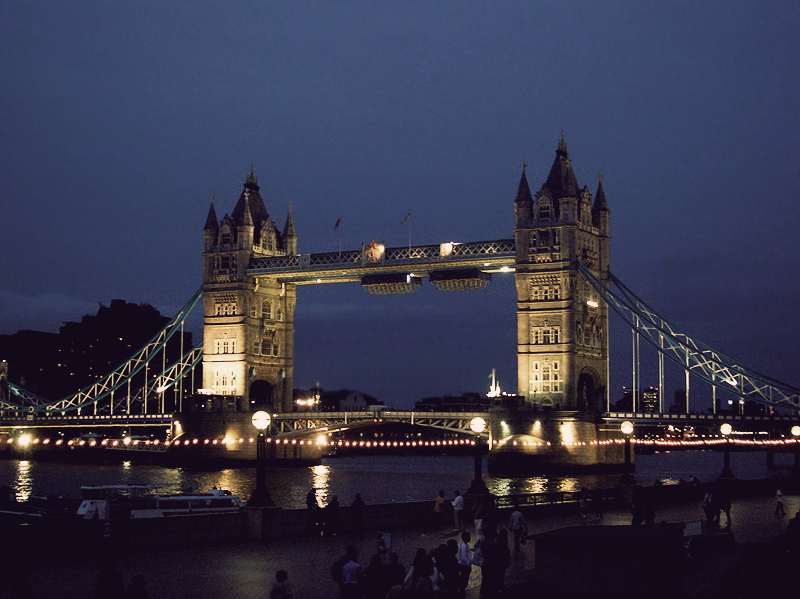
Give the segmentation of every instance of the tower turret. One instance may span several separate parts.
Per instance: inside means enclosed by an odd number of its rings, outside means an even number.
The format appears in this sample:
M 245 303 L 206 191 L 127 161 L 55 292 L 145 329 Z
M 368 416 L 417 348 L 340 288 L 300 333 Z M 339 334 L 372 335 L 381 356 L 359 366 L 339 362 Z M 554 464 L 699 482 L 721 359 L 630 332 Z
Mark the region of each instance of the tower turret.
M 288 213 L 282 235 L 283 247 L 285 248 L 287 255 L 296 255 L 297 251 L 297 236 L 292 214 L 291 202 L 288 207 Z
M 209 252 L 217 242 L 219 227 L 214 205 L 214 198 L 212 194 L 210 201 L 210 206 L 205 225 L 203 230 L 204 234 L 204 251 Z

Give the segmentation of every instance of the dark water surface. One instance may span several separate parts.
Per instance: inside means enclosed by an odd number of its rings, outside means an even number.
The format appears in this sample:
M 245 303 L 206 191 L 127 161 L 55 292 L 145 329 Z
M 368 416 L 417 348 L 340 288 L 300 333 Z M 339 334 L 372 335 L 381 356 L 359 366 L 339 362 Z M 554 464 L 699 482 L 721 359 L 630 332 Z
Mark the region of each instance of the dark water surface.
M 441 488 L 450 498 L 454 489 L 465 491 L 472 479 L 473 458 L 462 456 L 367 456 L 324 459 L 322 465 L 312 467 L 267 469 L 267 484 L 277 505 L 287 508 L 305 508 L 305 495 L 313 486 L 320 504 L 325 504 L 335 493 L 343 505 L 350 505 L 356 492 L 360 492 L 367 503 L 379 503 L 432 500 Z M 30 496 L 59 495 L 79 499 L 81 486 L 125 484 L 152 485 L 163 493 L 204 492 L 215 486 L 227 489 L 246 500 L 250 496 L 255 480 L 255 467 L 207 471 L 127 463 L 107 465 L 66 464 L 15 460 L 0 460 L 0 486 L 9 486 L 21 502 Z M 636 478 L 641 484 L 650 485 L 657 479 L 676 481 L 694 475 L 703 480 L 715 480 L 722 468 L 722 453 L 710 451 L 688 451 L 636 456 Z M 489 490 L 499 495 L 551 491 L 573 491 L 582 488 L 612 488 L 619 480 L 619 475 L 588 475 L 584 476 L 504 478 L 484 475 Z M 765 452 L 731 454 L 732 469 L 739 479 L 764 478 L 792 465 L 794 458 L 792 454 L 775 454 L 775 464 L 780 470 L 767 472 Z

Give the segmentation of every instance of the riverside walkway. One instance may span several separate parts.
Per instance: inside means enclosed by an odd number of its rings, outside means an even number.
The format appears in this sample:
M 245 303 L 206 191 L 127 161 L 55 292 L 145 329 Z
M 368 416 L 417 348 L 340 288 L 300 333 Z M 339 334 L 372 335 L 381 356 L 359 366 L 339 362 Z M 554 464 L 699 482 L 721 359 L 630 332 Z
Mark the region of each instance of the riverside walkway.
M 346 532 L 336 536 L 308 537 L 264 542 L 232 542 L 188 546 L 160 544 L 156 538 L 149 549 L 117 549 L 116 564 L 127 586 L 136 573 L 144 576 L 151 599 L 260 599 L 268 597 L 277 569 L 287 569 L 295 599 L 338 598 L 338 590 L 330 575 L 330 565 L 344 553 L 345 545 L 354 544 L 359 548 L 359 561 L 364 567 L 375 552 L 377 534 L 365 533 L 361 539 L 355 539 Z M 785 498 L 786 517 L 774 516 L 775 500 L 772 496 L 751 497 L 734 500 L 731 511 L 733 542 L 685 560 L 682 589 L 664 589 L 664 596 L 715 598 L 730 586 L 730 577 L 743 568 L 754 544 L 764 543 L 784 532 L 788 522 L 800 509 L 800 496 L 788 494 Z M 37 559 L 34 548 L 28 547 L 20 569 L 4 574 L 28 586 L 31 593 L 7 596 L 64 599 L 94 597 L 102 551 L 83 550 L 84 554 L 75 554 L 66 546 L 63 560 Z M 537 583 L 538 574 L 534 569 L 534 542 L 528 542 L 519 555 L 514 555 L 506 576 L 509 597 L 561 598 L 557 585 Z M 631 516 L 627 509 L 610 509 L 605 512 L 602 521 L 583 519 L 576 511 L 539 517 L 532 511 L 526 516 L 530 535 L 579 526 L 630 526 Z M 407 569 L 418 547 L 430 550 L 457 536 L 451 526 L 442 530 L 406 529 L 392 532 L 392 548 Z M 704 518 L 699 502 L 656 506 L 656 522 L 696 522 Z M 478 599 L 481 568 L 473 566 L 467 598 Z M 6 558 L 13 549 L 6 544 L 4 551 Z M 584 597 L 595 597 L 589 587 Z M 575 563 L 576 572 L 580 572 L 581 564 Z

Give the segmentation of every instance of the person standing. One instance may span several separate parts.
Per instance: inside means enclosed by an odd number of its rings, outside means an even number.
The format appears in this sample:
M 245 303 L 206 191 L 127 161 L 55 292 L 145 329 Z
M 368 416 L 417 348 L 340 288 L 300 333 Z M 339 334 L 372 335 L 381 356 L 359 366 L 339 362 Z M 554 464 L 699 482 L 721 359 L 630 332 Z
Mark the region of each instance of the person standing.
M 388 579 L 384 571 L 382 560 L 380 554 L 374 554 L 368 566 L 364 569 L 360 579 L 360 583 L 363 588 L 364 599 L 385 599 L 389 588 Z
M 464 499 L 459 490 L 454 490 L 454 499 L 452 500 L 452 504 L 454 512 L 454 517 L 456 529 L 460 532 L 464 530 L 465 526 L 463 517 L 464 503 Z
M 471 539 L 469 532 L 465 531 L 461 535 L 461 542 L 458 548 L 457 557 L 459 580 L 458 579 L 457 593 L 458 597 L 463 598 L 466 596 L 466 591 L 471 573 L 472 567 L 472 551 L 469 546 Z
M 350 511 L 354 535 L 359 539 L 361 538 L 363 530 L 365 509 L 365 504 L 360 493 L 356 493 L 355 498 L 350 507 Z
M 321 516 L 319 507 L 316 496 L 316 492 L 313 487 L 306 495 L 306 504 L 309 516 L 309 522 L 316 535 L 321 529 Z
M 285 570 L 278 570 L 276 573 L 276 581 L 270 590 L 269 599 L 290 599 L 293 597 L 291 589 L 288 583 L 288 572 Z
M 510 517 L 509 526 L 513 535 L 514 541 L 514 553 L 520 553 L 521 545 L 525 543 L 525 539 L 527 535 L 527 525 L 524 517 L 519 508 L 518 502 L 515 501 L 513 510 Z
M 775 516 L 779 516 L 781 517 L 785 516 L 785 511 L 784 507 L 783 494 L 779 488 L 776 493 L 776 499 Z
M 445 494 L 444 490 L 440 490 L 435 500 L 434 510 L 435 518 L 435 526 L 439 529 L 443 527 L 444 523 L 444 517 L 445 509 L 444 511 Z
M 325 527 L 332 536 L 338 534 L 340 522 L 339 521 L 340 504 L 337 495 L 333 495 L 331 499 L 325 507 L 324 510 L 324 519 Z
M 341 575 L 341 584 L 340 586 L 342 599 L 361 599 L 361 582 L 362 568 L 357 559 L 357 548 L 352 545 L 346 548 L 346 557 L 347 561 L 342 568 Z

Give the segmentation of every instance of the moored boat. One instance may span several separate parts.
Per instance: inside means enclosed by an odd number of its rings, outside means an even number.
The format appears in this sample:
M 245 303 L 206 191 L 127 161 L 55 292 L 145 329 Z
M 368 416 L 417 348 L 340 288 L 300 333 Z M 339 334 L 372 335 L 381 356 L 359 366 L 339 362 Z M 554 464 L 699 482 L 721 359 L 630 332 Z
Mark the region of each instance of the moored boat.
M 207 493 L 162 495 L 154 492 L 156 487 L 132 485 L 108 485 L 93 487 L 82 487 L 81 491 L 83 500 L 76 514 L 84 519 L 115 520 L 154 518 L 177 515 L 193 515 L 232 512 L 238 512 L 244 505 L 239 497 L 221 489 L 213 489 Z

